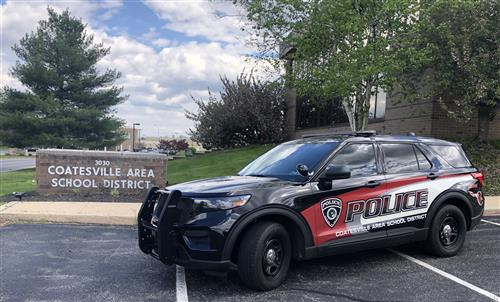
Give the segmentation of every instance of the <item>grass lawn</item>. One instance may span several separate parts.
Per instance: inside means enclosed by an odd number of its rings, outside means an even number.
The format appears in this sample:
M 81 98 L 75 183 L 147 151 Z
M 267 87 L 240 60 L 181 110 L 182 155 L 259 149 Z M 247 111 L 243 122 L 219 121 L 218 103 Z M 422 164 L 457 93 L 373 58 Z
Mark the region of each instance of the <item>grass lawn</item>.
M 167 166 L 167 179 L 169 184 L 175 184 L 202 178 L 229 175 L 234 175 L 246 165 L 262 154 L 271 149 L 275 145 L 257 145 L 236 149 L 217 151 L 210 153 L 187 158 L 168 161 Z
M 10 195 L 13 192 L 22 192 L 33 191 L 36 189 L 35 176 L 35 170 L 33 167 L 32 169 L 28 169 L 10 172 L 0 173 L 0 196 Z

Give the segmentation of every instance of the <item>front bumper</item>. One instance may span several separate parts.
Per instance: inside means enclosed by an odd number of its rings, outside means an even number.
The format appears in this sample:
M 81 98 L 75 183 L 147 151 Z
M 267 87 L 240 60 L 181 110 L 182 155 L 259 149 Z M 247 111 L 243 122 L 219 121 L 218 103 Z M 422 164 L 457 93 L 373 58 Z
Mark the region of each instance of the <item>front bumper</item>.
M 186 223 L 190 218 L 190 213 L 192 209 L 192 202 L 188 199 L 182 198 L 181 192 L 177 190 L 170 191 L 162 190 L 155 187 L 150 189 L 146 198 L 142 205 L 138 215 L 138 240 L 141 251 L 152 256 L 157 259 L 166 264 L 177 264 L 191 269 L 195 269 L 215 271 L 222 271 L 232 269 L 236 269 L 236 265 L 229 260 L 224 260 L 217 256 L 217 250 L 211 250 L 189 249 L 193 242 L 188 239 L 190 235 L 209 234 L 209 230 L 186 230 Z M 196 236 L 191 238 L 196 240 Z

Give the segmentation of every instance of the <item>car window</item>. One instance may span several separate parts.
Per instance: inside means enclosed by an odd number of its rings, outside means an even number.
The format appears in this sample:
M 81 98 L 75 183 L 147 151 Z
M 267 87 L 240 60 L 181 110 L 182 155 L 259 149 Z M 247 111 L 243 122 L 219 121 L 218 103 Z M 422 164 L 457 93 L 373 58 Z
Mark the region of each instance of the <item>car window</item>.
M 311 173 L 316 171 L 320 162 L 329 156 L 340 143 L 336 141 L 327 141 L 329 142 L 289 143 L 285 143 L 277 146 L 264 154 L 255 160 L 240 171 L 239 175 L 266 177 L 275 177 L 292 181 L 302 181 L 306 178 L 298 173 L 296 167 L 300 164 L 306 165 Z
M 431 163 L 422 152 L 420 149 L 415 146 L 414 145 L 414 150 L 416 154 L 419 168 L 421 170 L 426 170 L 431 169 L 432 165 Z
M 454 145 L 428 145 L 434 151 L 448 163 L 452 166 L 456 168 L 461 167 L 470 167 L 471 165 L 470 161 L 467 158 L 461 147 Z
M 385 167 L 387 173 L 401 173 L 418 171 L 419 167 L 417 162 L 417 158 L 415 154 L 414 148 L 412 144 L 381 144 L 381 147 L 384 153 L 385 161 Z
M 375 153 L 374 148 L 372 144 L 350 144 L 344 148 L 336 154 L 329 164 L 329 166 L 336 165 L 345 166 L 349 168 L 351 172 L 351 177 L 362 176 L 366 176 L 373 175 L 377 174 L 377 169 L 375 157 Z

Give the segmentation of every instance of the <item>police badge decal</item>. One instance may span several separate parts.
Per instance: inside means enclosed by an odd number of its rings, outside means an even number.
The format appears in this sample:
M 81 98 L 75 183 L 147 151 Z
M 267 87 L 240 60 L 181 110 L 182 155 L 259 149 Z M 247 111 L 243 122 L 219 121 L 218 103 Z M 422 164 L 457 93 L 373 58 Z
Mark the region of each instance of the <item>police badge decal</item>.
M 333 228 L 338 220 L 340 216 L 342 207 L 342 202 L 340 199 L 336 198 L 329 198 L 324 200 L 320 203 L 321 209 L 325 221 L 331 229 L 332 228 Z

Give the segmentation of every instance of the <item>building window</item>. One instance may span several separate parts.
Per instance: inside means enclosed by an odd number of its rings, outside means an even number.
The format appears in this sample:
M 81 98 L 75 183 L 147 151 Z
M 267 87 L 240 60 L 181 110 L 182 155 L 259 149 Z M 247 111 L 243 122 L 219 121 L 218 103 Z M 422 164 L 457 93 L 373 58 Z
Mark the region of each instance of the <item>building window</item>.
M 382 119 L 385 117 L 386 103 L 386 99 L 387 95 L 385 91 L 383 89 L 379 88 L 378 87 L 378 92 L 374 95 L 371 96 L 370 101 L 369 115 L 369 119 Z
M 324 127 L 331 127 L 335 125 L 348 123 L 348 119 L 340 99 L 333 98 L 330 100 L 323 99 L 318 97 L 297 97 L 296 116 L 296 127 L 298 130 L 302 129 Z

